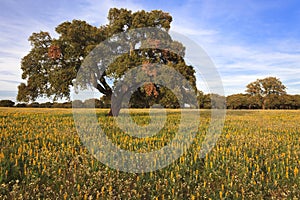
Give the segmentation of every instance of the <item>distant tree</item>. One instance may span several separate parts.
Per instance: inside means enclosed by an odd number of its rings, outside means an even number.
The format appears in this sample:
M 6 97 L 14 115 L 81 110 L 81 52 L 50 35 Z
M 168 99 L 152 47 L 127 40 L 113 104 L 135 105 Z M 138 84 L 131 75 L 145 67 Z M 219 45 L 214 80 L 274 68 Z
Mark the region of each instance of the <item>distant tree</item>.
M 225 97 L 218 94 L 210 94 L 211 104 L 211 108 L 216 109 L 222 109 L 226 108 L 226 99 Z
M 227 108 L 232 109 L 247 109 L 251 108 L 251 103 L 250 105 L 249 98 L 252 97 L 248 94 L 235 94 L 227 96 L 226 100 Z
M 64 103 L 57 102 L 53 102 L 51 107 L 54 108 L 72 108 L 72 102 L 62 102 Z M 76 105 L 83 105 L 79 103 L 79 104 Z
M 104 103 L 99 99 L 95 99 L 95 108 L 104 108 Z
M 288 100 L 285 95 L 281 95 L 271 94 L 270 94 L 267 99 L 266 97 L 265 105 L 265 109 L 283 109 L 286 102 Z
M 294 95 L 294 98 L 293 98 L 295 102 L 296 108 L 296 109 L 300 109 L 300 95 Z
M 25 103 L 18 103 L 16 106 L 16 107 L 21 108 L 23 108 L 27 106 L 27 104 Z
M 74 100 L 72 103 L 72 105 L 76 107 L 77 108 L 83 108 L 84 106 L 83 102 L 80 100 Z
M 62 107 L 65 108 L 72 108 L 72 102 L 64 102 L 63 104 L 62 102 Z
M 27 107 L 35 108 L 39 108 L 40 106 L 41 105 L 37 102 L 33 102 L 29 104 L 27 104 Z
M 95 100 L 93 99 L 88 99 L 83 102 L 83 106 L 86 108 L 95 108 Z
M 251 95 L 247 94 L 249 95 L 247 101 L 249 105 L 249 109 L 262 109 L 262 107 L 260 99 L 256 96 Z
M 197 98 L 198 106 L 199 108 L 203 108 L 204 106 L 204 93 L 202 91 L 198 90 L 197 91 Z
M 16 103 L 10 100 L 0 100 L 0 107 L 13 107 L 15 104 Z
M 101 98 L 100 96 L 100 100 L 103 104 L 103 108 L 110 108 L 111 106 L 111 98 L 105 95 L 104 94 Z
M 226 105 L 224 104 L 226 101 L 225 97 L 217 94 L 205 94 L 201 91 L 198 91 L 197 94 L 197 99 L 199 107 L 199 108 L 210 109 L 221 109 L 226 108 Z
M 41 103 L 39 106 L 42 108 L 51 108 L 53 105 L 53 103 L 49 102 L 44 102 L 46 103 Z
M 282 95 L 282 102 L 283 102 L 281 106 L 281 108 L 286 109 L 300 109 L 300 95 L 291 95 L 285 94 L 287 95 Z
M 52 107 L 53 108 L 62 108 L 62 104 L 58 102 L 53 102 Z
M 271 101 L 271 99 L 273 99 L 273 101 L 276 96 L 278 96 L 286 94 L 286 88 L 278 78 L 274 77 L 269 77 L 262 79 L 258 79 L 255 81 L 250 83 L 245 87 L 247 87 L 246 92 L 255 98 L 256 98 L 256 102 L 261 105 L 262 109 L 265 109 L 267 101 Z
M 300 95 L 294 95 L 292 96 L 293 104 L 294 108 L 296 109 L 300 109 Z
M 211 95 L 210 94 L 206 94 L 203 96 L 202 105 L 203 103 L 203 108 L 206 109 L 211 109 L 212 108 Z
M 103 102 L 101 100 L 93 98 L 94 99 L 88 99 L 83 102 L 84 106 L 84 107 L 89 108 L 103 108 L 104 106 Z

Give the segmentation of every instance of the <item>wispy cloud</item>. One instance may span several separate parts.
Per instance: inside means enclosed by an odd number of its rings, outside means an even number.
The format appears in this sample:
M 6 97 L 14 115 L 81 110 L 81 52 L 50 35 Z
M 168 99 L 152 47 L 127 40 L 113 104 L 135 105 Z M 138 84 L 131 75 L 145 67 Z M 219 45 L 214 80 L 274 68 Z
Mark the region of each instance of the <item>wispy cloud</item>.
M 6 80 L 0 79 L 0 82 L 9 83 L 18 84 L 21 82 L 17 81 L 11 80 Z
M 8 70 L 0 70 L 0 75 L 6 75 L 11 76 L 15 76 L 16 74 Z
M 282 53 L 279 51 L 273 51 L 272 47 L 265 47 L 264 51 L 256 49 L 250 49 L 246 47 L 241 46 L 232 48 L 229 46 L 227 47 L 228 51 L 224 51 L 224 46 L 218 49 L 218 45 L 214 45 L 214 50 L 211 54 L 221 75 L 226 93 L 226 94 L 230 94 L 234 90 L 239 93 L 244 91 L 246 85 L 251 82 L 256 80 L 258 78 L 263 78 L 269 76 L 275 76 L 281 79 L 281 80 L 288 88 L 288 93 L 300 93 L 300 84 L 291 84 L 290 80 L 296 77 L 300 77 L 300 70 L 299 66 L 300 62 L 300 53 Z
M 247 84 L 259 78 L 263 78 L 269 76 L 275 76 L 280 78 L 283 83 L 287 86 L 289 93 L 300 93 L 300 85 L 296 82 L 290 80 L 300 76 L 300 39 L 295 33 L 300 34 L 300 29 L 295 27 L 295 23 L 300 21 L 300 16 L 290 15 L 295 17 L 290 19 L 286 23 L 282 23 L 280 17 L 288 15 L 286 11 L 293 10 L 294 1 L 288 2 L 289 3 L 277 1 L 271 4 L 263 2 L 243 0 L 244 3 L 212 1 L 195 1 L 191 0 L 189 6 L 192 10 L 191 4 L 198 5 L 198 12 L 193 12 L 195 18 L 190 18 L 188 24 L 194 24 L 195 29 L 213 30 L 213 34 L 202 35 L 197 37 L 186 31 L 187 34 L 203 47 L 214 62 L 222 78 L 226 94 L 239 93 L 244 91 Z
M 3 0 L 0 10 L 0 77 L 2 90 L 16 91 L 18 83 L 22 81 L 21 76 L 20 64 L 21 58 L 27 54 L 30 49 L 30 45 L 27 39 L 33 32 L 48 31 L 56 38 L 55 28 L 59 23 L 76 18 L 84 20 L 96 26 L 107 23 L 107 13 L 110 7 L 123 7 L 134 11 L 143 9 L 147 10 L 156 9 L 161 9 L 170 13 L 174 17 L 171 30 L 182 34 L 193 40 L 204 49 L 213 61 L 221 76 L 225 90 L 225 94 L 244 92 L 246 85 L 251 81 L 268 76 L 277 76 L 288 88 L 288 93 L 300 93 L 300 86 L 298 77 L 300 77 L 300 29 L 298 25 L 300 18 L 299 2 L 295 0 L 282 1 L 278 0 L 270 2 L 254 0 L 236 1 L 199 0 L 169 1 L 126 0 L 122 1 L 116 0 L 95 1 L 91 0 L 55 0 L 47 2 L 45 7 L 45 1 L 39 0 L 15 1 Z M 197 83 L 201 87 L 201 80 Z
M 14 91 L 9 91 L 5 90 L 5 91 L 0 90 L 0 100 L 5 100 L 3 99 L 7 100 L 11 100 L 15 102 L 16 100 L 17 92 L 13 90 Z

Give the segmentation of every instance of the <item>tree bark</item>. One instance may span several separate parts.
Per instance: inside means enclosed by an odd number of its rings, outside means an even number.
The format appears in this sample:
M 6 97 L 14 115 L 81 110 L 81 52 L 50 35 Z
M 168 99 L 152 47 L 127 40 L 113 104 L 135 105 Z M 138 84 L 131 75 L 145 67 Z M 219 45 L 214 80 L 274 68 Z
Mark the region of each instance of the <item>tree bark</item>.
M 118 116 L 120 112 L 122 103 L 122 101 L 116 101 L 118 102 L 111 103 L 111 107 L 109 113 L 106 115 L 111 116 Z
M 120 83 L 119 87 L 115 88 L 114 93 L 112 93 L 111 98 L 111 106 L 110 110 L 108 114 L 108 116 L 118 116 L 120 112 L 122 106 L 122 102 L 124 99 L 129 100 L 129 99 L 131 95 L 130 91 L 135 87 L 133 83 L 133 85 L 129 85 L 125 83 L 121 84 Z
M 263 98 L 262 103 L 262 109 L 265 110 L 266 98 Z
M 113 93 L 111 88 L 107 83 L 104 77 L 106 76 L 106 75 L 105 71 L 100 78 L 99 81 L 101 82 L 99 83 L 94 80 L 94 87 L 101 93 L 107 96 L 108 99 L 112 99 Z M 118 101 L 111 101 L 111 105 L 109 113 L 106 115 L 111 116 L 118 116 L 120 111 L 121 107 L 122 100 Z

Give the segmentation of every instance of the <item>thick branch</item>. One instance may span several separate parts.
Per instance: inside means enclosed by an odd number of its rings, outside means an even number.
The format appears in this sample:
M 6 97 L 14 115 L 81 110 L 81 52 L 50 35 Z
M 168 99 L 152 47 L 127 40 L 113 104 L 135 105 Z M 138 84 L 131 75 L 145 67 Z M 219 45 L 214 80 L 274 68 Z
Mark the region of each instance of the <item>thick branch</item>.
M 105 95 L 107 95 L 108 91 L 98 83 L 96 86 L 96 89 L 100 92 Z
M 100 83 L 104 86 L 105 90 L 110 90 L 111 92 L 111 88 L 107 83 L 104 77 L 106 74 L 104 73 L 101 77 L 99 81 L 100 81 Z
M 112 90 L 110 86 L 107 83 L 104 77 L 106 76 L 106 73 L 104 72 L 99 80 L 97 82 L 97 78 L 94 73 L 93 75 L 92 73 L 91 79 L 93 86 L 101 93 L 105 95 L 110 96 L 112 94 Z

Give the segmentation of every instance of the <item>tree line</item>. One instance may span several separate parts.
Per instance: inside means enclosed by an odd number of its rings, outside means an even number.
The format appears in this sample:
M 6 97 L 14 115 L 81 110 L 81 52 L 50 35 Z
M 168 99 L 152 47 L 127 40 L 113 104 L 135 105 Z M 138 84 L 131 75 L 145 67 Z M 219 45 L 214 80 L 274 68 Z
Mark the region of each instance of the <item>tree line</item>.
M 198 107 L 202 109 L 220 108 L 235 109 L 300 109 L 300 95 L 292 95 L 286 93 L 286 88 L 278 78 L 274 77 L 269 77 L 262 79 L 257 79 L 256 81 L 249 83 L 246 87 L 245 93 L 233 94 L 225 97 L 217 94 L 205 94 L 201 91 L 197 90 L 197 99 Z M 52 102 L 40 103 L 36 102 L 28 103 L 16 103 L 10 100 L 0 100 L 0 107 L 25 107 L 48 108 L 72 108 L 72 106 L 86 108 L 111 108 L 111 101 L 107 96 L 103 96 L 99 99 L 88 99 L 84 101 L 78 100 L 60 103 L 56 102 Z M 133 95 L 128 105 L 123 105 L 120 107 L 143 108 L 148 108 L 156 104 L 160 104 L 166 108 L 181 108 L 176 98 L 172 99 L 168 97 L 168 101 L 164 101 L 164 98 L 156 98 L 149 96 L 142 100 L 136 100 L 137 96 Z
M 78 100 L 73 101 L 75 102 L 70 101 L 64 102 L 46 102 L 42 103 L 38 102 L 26 103 L 16 103 L 10 100 L 0 100 L 0 107 L 6 107 L 31 108 L 72 108 L 72 106 L 73 104 L 79 107 L 86 108 L 109 108 L 110 106 L 110 104 L 106 104 L 102 101 L 98 99 L 89 99 L 84 101 Z
M 198 103 L 200 108 L 217 108 L 226 101 L 226 108 L 229 109 L 300 109 L 300 95 L 295 95 L 287 94 L 286 90 L 286 86 L 281 82 L 279 78 L 275 77 L 267 77 L 262 79 L 258 79 L 246 85 L 245 93 L 233 94 L 226 97 L 215 94 L 208 94 L 204 95 L 202 92 L 198 92 Z

